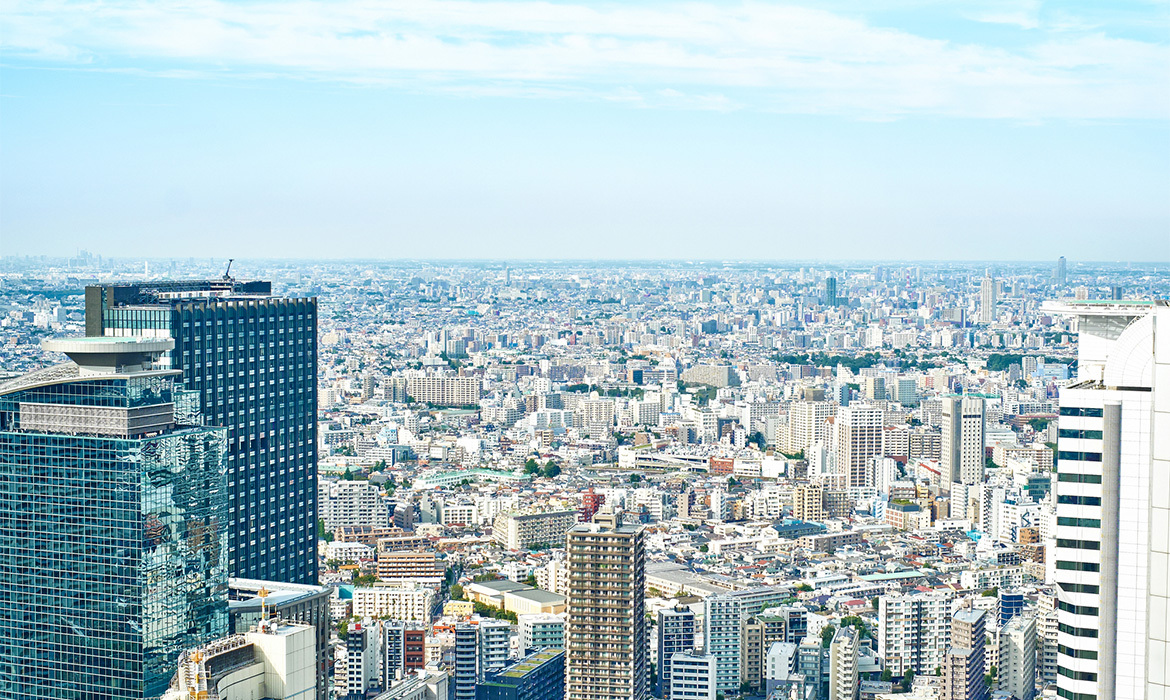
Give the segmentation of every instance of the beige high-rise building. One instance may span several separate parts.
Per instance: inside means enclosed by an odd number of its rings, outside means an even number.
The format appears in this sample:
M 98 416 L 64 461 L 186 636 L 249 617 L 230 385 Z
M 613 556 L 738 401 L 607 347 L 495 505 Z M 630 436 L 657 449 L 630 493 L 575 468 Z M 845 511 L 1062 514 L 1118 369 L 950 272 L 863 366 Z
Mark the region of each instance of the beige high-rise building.
M 794 489 L 793 500 L 793 517 L 807 521 L 823 521 L 827 518 L 824 506 L 825 495 L 823 485 L 817 484 L 800 484 Z
M 565 635 L 566 657 L 566 676 L 565 699 L 570 700 L 644 700 L 648 695 L 648 643 L 645 610 L 645 547 L 642 527 L 623 525 L 620 513 L 598 513 L 592 523 L 577 525 L 568 531 L 566 548 L 569 568 L 568 614 Z
M 868 460 L 872 457 L 881 456 L 883 441 L 883 413 L 881 409 L 866 404 L 842 408 L 836 420 L 836 472 L 840 486 L 851 487 L 867 486 Z
M 939 700 L 987 700 L 988 689 L 984 681 L 985 629 L 985 611 L 967 608 L 956 612 L 951 622 L 951 645 L 943 659 L 942 672 L 942 690 Z
M 836 404 L 823 401 L 798 401 L 791 404 L 788 415 L 788 439 L 784 447 L 788 453 L 793 454 L 806 450 L 815 442 L 827 443 L 828 424 L 825 420 L 836 413 Z

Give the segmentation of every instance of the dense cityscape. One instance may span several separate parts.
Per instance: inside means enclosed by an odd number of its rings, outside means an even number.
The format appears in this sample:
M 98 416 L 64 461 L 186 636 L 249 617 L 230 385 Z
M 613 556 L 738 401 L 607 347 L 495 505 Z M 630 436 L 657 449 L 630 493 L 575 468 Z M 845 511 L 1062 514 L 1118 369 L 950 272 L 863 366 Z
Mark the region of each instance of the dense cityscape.
M 990 700 L 1163 698 L 1170 682 L 1170 278 L 1165 265 L 1050 260 L 1041 262 L 468 261 L 128 259 L 81 251 L 68 258 L 0 256 L 0 576 L 0 698 L 298 700 Z

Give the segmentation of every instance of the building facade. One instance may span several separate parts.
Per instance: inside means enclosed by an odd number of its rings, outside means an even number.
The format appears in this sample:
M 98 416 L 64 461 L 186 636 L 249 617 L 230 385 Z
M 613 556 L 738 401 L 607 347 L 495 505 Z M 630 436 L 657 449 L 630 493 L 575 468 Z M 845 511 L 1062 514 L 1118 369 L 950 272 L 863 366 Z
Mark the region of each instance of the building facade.
M 593 523 L 576 525 L 568 532 L 567 549 L 570 576 L 566 641 L 566 697 L 570 700 L 607 700 L 618 697 L 642 700 L 648 696 L 648 643 L 645 613 L 645 535 L 640 527 L 623 524 L 620 513 L 599 513 Z
M 160 356 L 175 346 L 170 339 L 86 339 L 43 342 L 46 350 L 66 353 L 72 361 L 0 383 L 0 640 L 0 696 L 17 700 L 41 698 L 133 700 L 160 696 L 167 688 L 181 652 L 227 635 L 227 488 L 224 471 L 225 430 L 201 426 L 197 395 L 182 389 L 178 370 L 154 369 Z
M 270 282 L 239 282 L 229 279 L 92 286 L 86 288 L 86 336 L 140 336 L 175 339 L 174 347 L 159 364 L 182 371 L 183 388 L 197 392 L 206 424 L 226 427 L 229 535 L 228 564 L 232 576 L 293 583 L 317 584 L 316 528 L 317 524 L 317 299 L 273 297 Z

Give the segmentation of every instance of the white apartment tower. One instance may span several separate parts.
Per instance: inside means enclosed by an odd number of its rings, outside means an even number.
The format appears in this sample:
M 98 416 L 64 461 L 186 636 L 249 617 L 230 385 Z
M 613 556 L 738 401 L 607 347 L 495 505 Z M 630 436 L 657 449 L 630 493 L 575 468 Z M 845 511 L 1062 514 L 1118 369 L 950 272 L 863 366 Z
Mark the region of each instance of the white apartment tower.
M 867 467 L 869 459 L 881 455 L 883 444 L 883 411 L 875 406 L 863 405 L 843 407 L 836 418 L 836 473 L 841 483 L 837 486 L 854 487 L 869 486 L 867 476 L 869 472 Z
M 1057 478 L 1055 482 L 1056 518 L 1053 554 L 1057 599 L 1058 643 L 1056 682 L 1059 696 L 1073 700 L 1118 700 L 1165 697 L 1170 681 L 1166 661 L 1170 638 L 1170 435 L 1170 308 L 1164 302 L 1049 302 L 1046 309 L 1075 317 L 1079 334 L 1077 379 L 1060 391 Z
M 995 322 L 995 309 L 997 301 L 996 288 L 996 280 L 988 273 L 981 282 L 979 319 L 981 324 L 989 325 Z
M 985 437 L 985 409 L 983 399 L 969 396 L 953 396 L 942 398 L 941 473 L 940 488 L 948 494 L 955 482 L 971 485 L 982 484 L 985 459 L 984 453 Z M 952 502 L 952 515 L 956 509 L 965 511 L 965 503 L 958 508 Z M 960 514 L 955 517 L 968 517 Z

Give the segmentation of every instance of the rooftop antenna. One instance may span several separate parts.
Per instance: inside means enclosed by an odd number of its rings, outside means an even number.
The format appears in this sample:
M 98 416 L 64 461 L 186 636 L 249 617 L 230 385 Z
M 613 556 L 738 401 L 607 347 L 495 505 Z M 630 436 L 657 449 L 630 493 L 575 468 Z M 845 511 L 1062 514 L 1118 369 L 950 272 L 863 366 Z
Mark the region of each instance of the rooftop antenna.
M 230 258 L 223 278 L 225 281 L 229 281 L 233 278 L 230 277 L 230 269 L 232 262 L 235 260 Z

